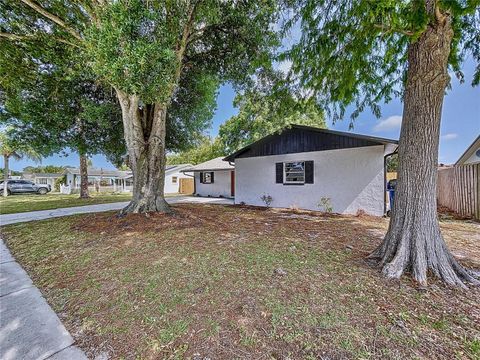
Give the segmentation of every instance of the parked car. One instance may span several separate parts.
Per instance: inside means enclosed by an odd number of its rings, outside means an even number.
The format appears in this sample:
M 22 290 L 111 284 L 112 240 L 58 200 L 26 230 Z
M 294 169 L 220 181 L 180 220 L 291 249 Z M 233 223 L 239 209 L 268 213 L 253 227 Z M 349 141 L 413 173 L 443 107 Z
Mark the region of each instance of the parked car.
M 43 184 L 36 184 L 33 182 L 26 180 L 8 180 L 7 187 L 7 191 L 8 195 L 13 194 L 18 194 L 35 193 L 39 194 L 44 195 L 51 191 L 51 185 Z M 0 183 L 0 194 L 3 195 L 4 187 L 4 183 L 2 180 Z

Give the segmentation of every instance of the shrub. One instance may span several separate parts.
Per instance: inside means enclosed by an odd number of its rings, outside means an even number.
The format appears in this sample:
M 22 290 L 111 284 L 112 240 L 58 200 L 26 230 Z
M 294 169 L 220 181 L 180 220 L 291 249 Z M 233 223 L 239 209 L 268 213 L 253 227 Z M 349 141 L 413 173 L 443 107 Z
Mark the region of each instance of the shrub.
M 66 183 L 66 175 L 63 176 L 58 178 L 57 178 L 54 183 L 54 191 L 59 192 L 60 190 L 60 186 L 61 184 L 65 185 Z
M 273 199 L 270 195 L 266 194 L 263 194 L 260 198 L 265 204 L 267 207 L 271 207 L 270 206 L 273 201 Z
M 333 207 L 331 203 L 331 199 L 328 197 L 321 197 L 321 198 L 318 204 L 317 205 L 323 212 L 330 213 L 333 211 Z

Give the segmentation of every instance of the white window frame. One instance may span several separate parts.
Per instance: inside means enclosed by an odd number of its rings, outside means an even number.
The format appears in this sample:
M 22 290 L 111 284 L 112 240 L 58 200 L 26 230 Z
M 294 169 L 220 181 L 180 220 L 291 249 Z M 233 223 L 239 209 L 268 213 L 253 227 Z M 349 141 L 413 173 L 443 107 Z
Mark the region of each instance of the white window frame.
M 305 175 L 306 177 L 305 168 L 305 161 L 301 160 L 303 161 L 292 161 L 284 162 L 283 165 L 283 183 L 286 184 L 305 184 Z M 293 164 L 295 163 L 302 163 L 303 165 L 303 181 L 291 181 L 293 180 L 288 181 L 287 178 L 287 164 Z M 302 172 L 297 172 L 300 173 Z
M 37 182 L 38 184 L 47 185 L 48 183 L 48 179 L 43 177 L 39 178 L 38 177 L 38 182 Z
M 178 182 L 178 176 L 172 176 L 172 182 L 173 184 L 177 184 Z

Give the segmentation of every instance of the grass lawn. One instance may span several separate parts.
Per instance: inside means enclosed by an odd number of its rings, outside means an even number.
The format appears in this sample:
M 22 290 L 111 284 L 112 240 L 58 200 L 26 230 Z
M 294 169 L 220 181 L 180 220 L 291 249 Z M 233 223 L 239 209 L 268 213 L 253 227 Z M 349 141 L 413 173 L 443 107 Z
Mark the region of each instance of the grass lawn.
M 380 242 L 388 224 L 386 219 L 327 215 L 232 206 L 183 204 L 174 206 L 177 215 L 132 215 L 119 219 L 112 213 L 82 215 L 3 227 L 3 236 L 18 261 L 23 265 L 89 357 L 102 354 L 114 359 L 164 359 L 168 358 L 225 359 L 480 359 L 480 289 L 463 290 L 447 288 L 433 279 L 427 289 L 420 289 L 406 277 L 399 282 L 389 282 L 364 261 L 364 257 Z M 480 224 L 443 220 L 442 227 L 450 247 L 467 267 L 480 267 Z
M 47 210 L 59 208 L 106 203 L 128 201 L 131 199 L 131 193 L 120 193 L 116 194 L 110 193 L 91 193 L 89 199 L 80 199 L 78 194 L 72 194 L 70 195 L 50 193 L 45 195 L 32 194 L 24 195 L 11 195 L 6 198 L 2 197 L 0 199 L 0 214 L 4 214 L 17 213 L 40 210 Z

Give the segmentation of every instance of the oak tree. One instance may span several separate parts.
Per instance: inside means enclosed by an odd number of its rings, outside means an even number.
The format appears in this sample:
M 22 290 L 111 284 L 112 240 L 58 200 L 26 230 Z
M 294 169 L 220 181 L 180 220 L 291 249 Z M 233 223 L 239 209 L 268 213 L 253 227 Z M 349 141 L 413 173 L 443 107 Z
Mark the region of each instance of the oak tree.
M 480 284 L 477 278 L 458 263 L 447 247 L 441 233 L 437 216 L 436 197 L 436 183 L 441 112 L 445 94 L 450 82 L 449 69 L 462 79 L 461 62 L 468 55 L 480 63 L 480 12 L 478 0 L 399 0 L 395 1 L 319 0 L 299 0 L 301 10 L 291 24 L 299 21 L 302 32 L 300 40 L 284 55 L 293 61 L 292 71 L 301 86 L 310 91 L 319 103 L 336 119 L 343 117 L 347 106 L 354 106 L 353 118 L 368 107 L 375 115 L 380 116 L 379 102 L 401 97 L 403 101 L 403 118 L 398 151 L 398 180 L 393 211 L 388 231 L 382 243 L 369 257 L 376 260 L 387 278 L 398 278 L 408 270 L 420 284 L 426 284 L 429 272 L 451 285 L 464 286 L 469 283 Z M 480 81 L 480 66 L 477 66 L 472 85 L 478 85 Z
M 277 10 L 275 1 L 233 1 L 185 0 L 163 1 L 133 0 L 103 0 L 99 1 L 81 0 L 50 1 L 30 0 L 21 0 L 8 5 L 2 16 L 0 36 L 14 42 L 48 39 L 73 48 L 82 55 L 84 64 L 92 69 L 98 79 L 114 88 L 121 107 L 125 140 L 128 151 L 128 159 L 134 178 L 132 201 L 123 212 L 171 211 L 163 195 L 166 154 L 167 123 L 173 124 L 170 131 L 181 135 L 183 123 L 187 115 L 191 123 L 204 120 L 220 83 L 228 80 L 240 84 L 251 73 L 251 69 L 262 62 L 268 60 L 271 47 L 277 44 L 273 24 Z M 168 118 L 172 106 L 176 106 L 177 118 Z

